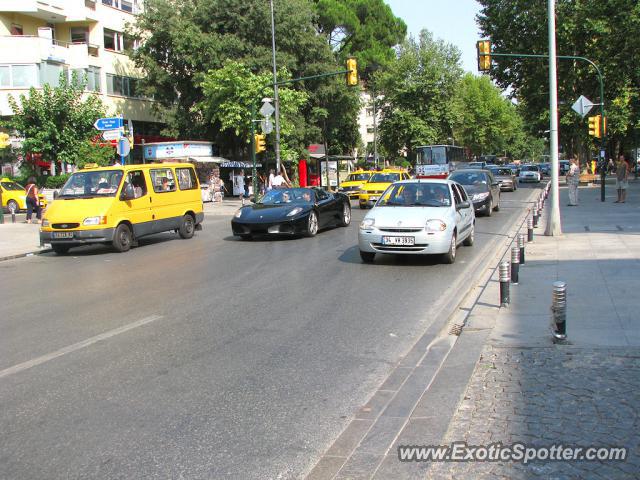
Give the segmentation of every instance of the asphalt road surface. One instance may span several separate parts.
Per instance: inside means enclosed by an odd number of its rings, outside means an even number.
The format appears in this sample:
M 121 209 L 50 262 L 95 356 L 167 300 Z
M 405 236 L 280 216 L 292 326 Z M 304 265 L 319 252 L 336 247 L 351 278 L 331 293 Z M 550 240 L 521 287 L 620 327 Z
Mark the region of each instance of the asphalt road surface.
M 357 247 L 357 229 L 364 212 L 354 207 L 351 227 L 326 230 L 314 238 L 240 241 L 230 235 L 230 217 L 206 217 L 204 230 L 188 241 L 171 234 L 157 235 L 126 254 L 113 253 L 101 246 L 78 249 L 63 257 L 52 254 L 0 262 L 0 479 L 118 478 L 271 479 L 303 477 L 385 378 L 395 364 L 432 322 L 446 321 L 433 315 L 435 305 L 447 298 L 449 286 L 467 274 L 469 265 L 491 238 L 516 219 L 532 186 L 503 194 L 502 210 L 490 218 L 478 217 L 475 247 L 460 247 L 455 265 L 441 265 L 436 258 L 377 257 L 374 265 L 361 264 Z

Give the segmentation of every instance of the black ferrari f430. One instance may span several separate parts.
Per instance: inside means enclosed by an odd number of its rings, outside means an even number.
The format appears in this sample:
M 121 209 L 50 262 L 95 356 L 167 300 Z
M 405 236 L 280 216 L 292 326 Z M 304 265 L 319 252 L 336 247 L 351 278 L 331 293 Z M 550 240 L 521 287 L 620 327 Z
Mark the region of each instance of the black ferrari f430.
M 341 193 L 332 193 L 320 188 L 295 188 L 275 189 L 267 193 L 259 202 L 246 205 L 238 210 L 231 222 L 233 234 L 244 239 L 249 239 L 254 235 L 296 235 L 315 236 L 320 229 L 330 226 L 348 226 L 351 219 L 351 209 L 348 197 Z

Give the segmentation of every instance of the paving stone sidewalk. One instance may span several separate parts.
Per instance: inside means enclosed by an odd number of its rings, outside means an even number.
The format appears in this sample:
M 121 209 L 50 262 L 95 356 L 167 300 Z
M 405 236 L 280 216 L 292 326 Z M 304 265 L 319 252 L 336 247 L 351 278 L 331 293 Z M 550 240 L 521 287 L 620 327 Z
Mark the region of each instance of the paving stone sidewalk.
M 510 462 L 434 462 L 429 465 L 427 478 L 528 479 L 640 478 L 640 312 L 636 291 L 640 275 L 640 185 L 632 181 L 626 205 L 614 205 L 615 190 L 608 188 L 606 203 L 600 202 L 599 189 L 580 189 L 580 207 L 566 209 L 566 191 L 562 191 L 563 236 L 554 238 L 539 236 L 527 248 L 526 265 L 521 267 L 520 285 L 512 288 L 512 305 L 499 310 L 496 318 L 475 327 L 490 329 L 491 333 L 441 444 L 464 441 L 469 445 L 511 444 L 518 442 L 537 447 L 559 444 L 566 446 L 627 447 L 627 461 L 535 461 L 526 465 Z M 554 280 L 566 280 L 568 287 L 568 344 L 553 344 L 549 330 L 551 285 Z M 489 298 L 480 302 L 496 302 Z

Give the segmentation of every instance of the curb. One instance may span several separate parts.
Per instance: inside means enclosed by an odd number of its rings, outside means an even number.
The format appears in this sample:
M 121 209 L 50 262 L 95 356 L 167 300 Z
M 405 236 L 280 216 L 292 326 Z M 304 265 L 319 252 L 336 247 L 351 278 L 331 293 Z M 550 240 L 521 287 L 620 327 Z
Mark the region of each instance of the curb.
M 0 257 L 0 262 L 15 259 L 21 258 L 29 256 L 39 255 L 45 253 L 51 252 L 53 250 L 50 248 L 43 248 L 41 249 L 40 249 L 23 253 Z

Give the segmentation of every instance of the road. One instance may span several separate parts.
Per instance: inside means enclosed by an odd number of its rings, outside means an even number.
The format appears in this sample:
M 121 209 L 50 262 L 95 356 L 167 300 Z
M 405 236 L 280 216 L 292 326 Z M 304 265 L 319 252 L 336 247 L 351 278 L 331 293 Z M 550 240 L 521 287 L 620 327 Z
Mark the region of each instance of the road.
M 202 231 L 189 241 L 168 233 L 142 241 L 140 247 L 121 255 L 96 246 L 79 249 L 67 256 L 48 254 L 0 263 L 0 331 L 0 478 L 203 478 L 272 479 L 301 477 L 306 473 L 429 325 L 447 319 L 434 317 L 435 309 L 488 245 L 520 213 L 533 186 L 503 195 L 502 209 L 491 218 L 478 218 L 475 247 L 460 247 L 455 265 L 442 265 L 432 258 L 377 257 L 374 265 L 361 264 L 357 248 L 357 227 L 365 212 L 354 209 L 351 227 L 326 230 L 314 238 L 240 241 L 230 235 L 229 217 L 207 217 Z

